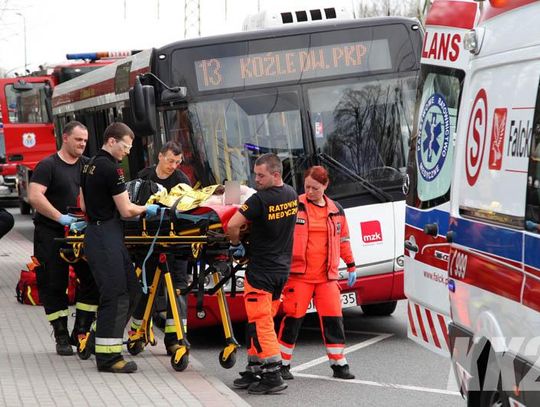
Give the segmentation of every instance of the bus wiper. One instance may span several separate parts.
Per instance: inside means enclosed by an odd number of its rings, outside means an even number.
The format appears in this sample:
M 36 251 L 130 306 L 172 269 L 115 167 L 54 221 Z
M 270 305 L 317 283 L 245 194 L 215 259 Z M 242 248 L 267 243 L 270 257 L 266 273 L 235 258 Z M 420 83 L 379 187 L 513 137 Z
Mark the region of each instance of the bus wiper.
M 359 182 L 364 189 L 370 193 L 381 202 L 391 202 L 393 198 L 389 194 L 371 182 L 360 176 L 335 159 L 324 152 L 321 152 L 316 155 L 320 159 L 327 162 L 335 168 L 340 170 L 351 178 Z

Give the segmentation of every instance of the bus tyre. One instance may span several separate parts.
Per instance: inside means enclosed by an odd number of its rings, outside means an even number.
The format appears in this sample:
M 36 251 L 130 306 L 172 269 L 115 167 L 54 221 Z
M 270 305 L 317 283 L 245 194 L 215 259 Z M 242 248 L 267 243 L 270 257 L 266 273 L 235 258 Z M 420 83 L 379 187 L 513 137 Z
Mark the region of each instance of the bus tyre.
M 32 209 L 30 205 L 24 201 L 23 200 L 19 200 L 19 207 L 21 215 L 28 215 L 31 213 L 31 209 Z
M 370 316 L 388 316 L 392 314 L 395 310 L 397 305 L 397 301 L 392 301 L 390 302 L 381 303 L 375 304 L 371 304 L 361 305 L 362 310 L 365 315 Z

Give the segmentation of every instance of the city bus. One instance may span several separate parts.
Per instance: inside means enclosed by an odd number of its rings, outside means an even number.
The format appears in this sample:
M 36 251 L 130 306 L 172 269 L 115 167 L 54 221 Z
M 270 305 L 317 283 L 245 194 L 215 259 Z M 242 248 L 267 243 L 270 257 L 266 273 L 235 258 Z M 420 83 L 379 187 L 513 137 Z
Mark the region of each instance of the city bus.
M 57 85 L 110 63 L 114 57 L 131 55 L 127 52 L 115 53 L 104 52 L 100 53 L 77 54 L 67 55 L 69 62 L 49 67 L 45 67 L 26 76 L 0 79 L 0 117 L 3 117 L 3 139 L 0 160 L 0 197 L 18 199 L 21 213 L 26 214 L 30 213 L 31 208 L 27 201 L 26 194 L 26 186 L 32 170 L 40 160 L 56 151 L 57 146 L 53 128 L 51 104 L 52 89 Z
M 304 170 L 314 164 L 324 165 L 329 171 L 331 182 L 326 193 L 345 208 L 359 277 L 354 287 L 347 287 L 345 264 L 340 267 L 343 308 L 360 305 L 367 315 L 390 315 L 403 297 L 403 242 L 405 207 L 402 185 L 406 169 L 423 33 L 417 20 L 397 16 L 321 23 L 303 24 L 180 41 L 157 49 L 150 49 L 55 87 L 53 97 L 53 107 L 57 136 L 69 120 L 79 120 L 89 128 L 88 155 L 96 154 L 105 127 L 114 120 L 123 121 L 135 130 L 137 136 L 128 159 L 122 163 L 125 173 L 133 175 L 143 167 L 154 163 L 160 146 L 168 140 L 178 141 L 183 149 L 182 169 L 195 185 L 205 186 L 232 180 L 254 187 L 252 170 L 254 161 L 261 153 L 274 152 L 282 159 L 285 181 L 302 193 Z M 215 323 L 207 312 L 207 320 L 199 323 Z M 238 308 L 242 310 L 241 295 L 237 295 Z M 235 320 L 234 301 L 230 311 Z

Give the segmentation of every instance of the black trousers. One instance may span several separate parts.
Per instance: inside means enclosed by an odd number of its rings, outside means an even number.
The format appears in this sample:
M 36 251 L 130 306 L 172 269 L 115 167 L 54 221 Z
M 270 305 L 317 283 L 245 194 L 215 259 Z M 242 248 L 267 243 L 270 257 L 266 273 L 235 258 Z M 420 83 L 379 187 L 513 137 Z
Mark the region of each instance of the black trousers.
M 92 272 L 96 281 L 100 295 L 97 317 L 95 344 L 96 360 L 98 368 L 110 366 L 122 358 L 121 354 L 124 330 L 133 310 L 139 299 L 142 292 L 132 261 L 123 241 L 124 237 L 122 220 L 112 219 L 98 224 L 89 224 L 86 230 L 84 242 L 85 252 Z
M 36 223 L 34 233 L 34 254 L 41 266 L 36 269 L 36 273 L 39 295 L 49 322 L 69 315 L 67 291 L 69 277 L 69 264 L 60 257 L 60 250 L 64 245 L 54 239 L 64 237 L 64 231 L 62 226 L 54 227 L 40 223 Z M 76 300 L 84 309 L 95 307 L 98 303 L 99 297 L 97 286 L 86 262 L 81 260 L 73 264 L 79 283 Z
M 188 262 L 171 254 L 167 255 L 167 263 L 171 276 L 172 281 L 175 289 L 185 289 L 188 285 Z M 176 328 L 174 322 L 172 310 L 169 302 L 167 302 L 167 309 L 165 325 L 165 339 L 164 337 L 165 347 L 177 342 Z M 159 254 L 151 256 L 145 264 L 146 276 L 148 287 L 152 283 L 156 268 L 159 264 L 163 274 L 165 271 L 165 266 L 158 263 Z M 132 328 L 135 329 L 139 327 L 142 321 L 149 296 L 147 294 L 142 296 L 133 314 Z M 182 326 L 186 329 L 187 323 L 187 295 L 176 295 L 177 310 L 182 320 Z M 143 258 L 137 261 L 138 266 L 142 268 Z M 166 287 L 163 283 L 162 287 Z
M 0 239 L 5 235 L 13 228 L 14 224 L 14 219 L 12 215 L 3 208 L 0 208 Z

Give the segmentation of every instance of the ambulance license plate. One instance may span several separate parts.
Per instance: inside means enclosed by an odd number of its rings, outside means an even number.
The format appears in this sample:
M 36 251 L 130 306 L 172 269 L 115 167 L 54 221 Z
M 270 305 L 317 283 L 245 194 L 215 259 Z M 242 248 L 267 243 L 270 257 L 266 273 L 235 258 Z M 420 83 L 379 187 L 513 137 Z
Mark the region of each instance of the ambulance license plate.
M 355 292 L 350 292 L 346 293 L 342 293 L 341 295 L 341 299 L 342 309 L 352 307 L 357 305 L 357 301 L 356 294 Z M 312 299 L 310 303 L 306 312 L 309 313 L 316 312 L 316 310 L 313 299 Z

